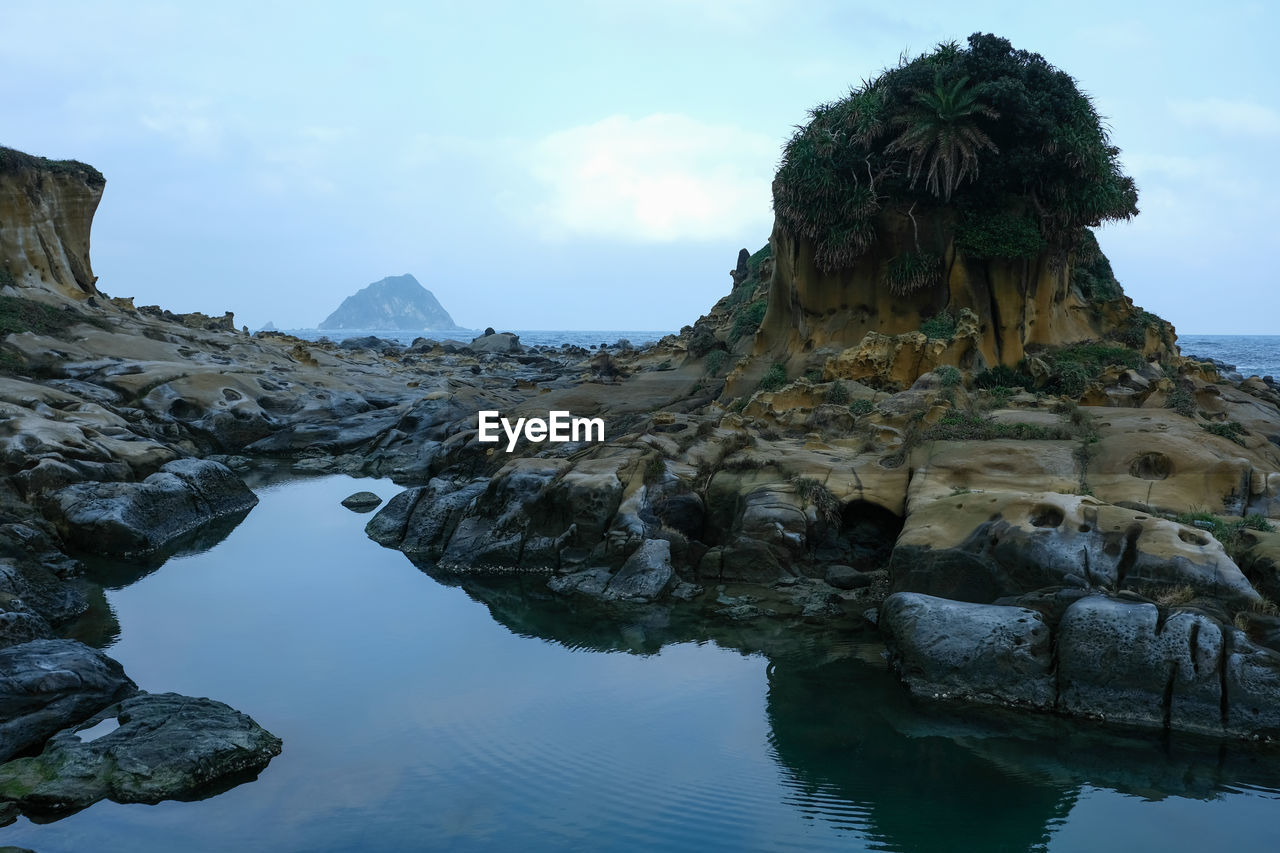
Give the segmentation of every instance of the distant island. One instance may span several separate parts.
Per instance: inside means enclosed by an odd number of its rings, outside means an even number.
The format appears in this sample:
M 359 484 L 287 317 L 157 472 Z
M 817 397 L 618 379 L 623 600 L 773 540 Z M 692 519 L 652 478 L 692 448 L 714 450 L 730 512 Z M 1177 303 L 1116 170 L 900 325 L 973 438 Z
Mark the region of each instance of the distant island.
M 459 329 L 457 325 L 431 292 L 422 286 L 412 274 L 384 278 L 365 287 L 343 301 L 341 305 L 317 327 L 324 330 L 359 329 L 394 330 Z

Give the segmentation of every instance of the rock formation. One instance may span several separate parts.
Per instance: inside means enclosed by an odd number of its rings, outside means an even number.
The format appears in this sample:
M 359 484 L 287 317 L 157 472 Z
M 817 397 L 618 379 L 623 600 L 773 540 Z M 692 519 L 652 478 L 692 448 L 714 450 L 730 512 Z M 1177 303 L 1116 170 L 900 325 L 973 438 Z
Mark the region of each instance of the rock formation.
M 96 293 L 96 281 L 89 258 L 91 224 L 105 186 L 105 179 L 96 169 L 75 161 L 52 161 L 0 147 L 0 292 L 22 286 L 37 295 L 46 288 L 71 299 L 83 299 Z
M 942 167 L 937 185 L 904 137 L 885 137 L 837 166 L 841 196 L 806 230 L 787 163 L 774 190 L 778 220 L 768 248 L 738 254 L 729 295 L 694 325 L 647 348 L 530 347 L 493 330 L 471 342 L 356 339 L 340 345 L 235 331 L 232 319 L 176 314 L 97 297 L 36 266 L 77 254 L 74 234 L 13 271 L 13 316 L 0 348 L 0 642 L 11 655 L 46 654 L 42 644 L 86 606 L 75 554 L 100 542 L 157 560 L 220 517 L 252 505 L 238 474 L 257 464 L 393 478 L 407 487 L 369 519 L 368 536 L 403 552 L 438 581 L 465 586 L 505 619 L 526 599 L 573 624 L 539 624 L 540 635 L 560 636 L 587 622 L 626 628 L 705 625 L 708 632 L 800 633 L 819 648 L 839 646 L 850 633 L 879 631 L 903 685 L 920 697 L 1240 738 L 1280 737 L 1280 431 L 1280 392 L 1273 380 L 1225 378 L 1214 365 L 1180 356 L 1171 327 L 1126 300 L 1087 226 L 1137 210 L 1100 127 L 1086 126 L 1084 151 L 1066 151 L 1023 198 L 998 162 L 983 163 L 982 184 Z M 62 735 L 122 698 L 91 694 L 21 742 L 32 754 L 0 798 L 29 806 L 30 774 L 132 752 L 74 749 Z M 523 443 L 509 453 L 475 441 L 480 409 L 518 418 L 562 410 L 606 420 L 606 442 Z M 981 36 L 955 59 L 1017 75 L 1043 61 Z M 910 86 L 856 92 L 847 131 L 864 108 L 930 97 L 919 68 L 908 63 Z M 29 208 L 0 224 L 0 244 L 29 246 L 27 222 L 61 220 L 26 193 Z M 1001 151 L 1063 152 L 980 125 Z M 1080 207 L 1075 180 L 1101 190 L 1102 208 Z M 118 784 L 94 771 L 85 801 Z M 1017 108 L 1004 103 L 974 113 L 986 123 Z M 26 691 L 0 681 L 0 709 Z M 859 194 L 865 167 L 883 196 Z M 1072 164 L 1089 161 L 1101 171 L 1080 175 Z M 510 568 L 518 583 L 489 582 Z
M 410 274 L 384 278 L 365 287 L 345 299 L 342 304 L 318 326 L 325 330 L 358 329 L 393 330 L 450 330 L 459 328 L 430 291 L 426 289 Z

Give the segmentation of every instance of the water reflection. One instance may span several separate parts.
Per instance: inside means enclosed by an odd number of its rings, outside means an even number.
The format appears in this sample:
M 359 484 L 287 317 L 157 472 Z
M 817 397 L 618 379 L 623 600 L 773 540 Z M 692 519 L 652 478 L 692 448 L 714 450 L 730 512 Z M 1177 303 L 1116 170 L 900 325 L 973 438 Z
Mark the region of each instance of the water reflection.
M 253 783 L 200 803 L 137 808 L 102 803 L 54 825 L 0 828 L 0 841 L 43 850 L 405 850 L 430 844 L 465 850 L 721 850 L 766 849 L 1008 850 L 1113 848 L 1121 826 L 1145 846 L 1177 851 L 1203 847 L 1159 807 L 1162 799 L 1213 827 L 1215 846 L 1263 847 L 1273 830 L 1278 779 L 1276 756 L 1245 745 L 1108 733 L 1048 717 L 960 715 L 912 703 L 887 671 L 877 634 L 856 620 L 811 625 L 798 617 L 736 622 L 700 602 L 622 609 L 552 595 L 543 575 L 458 575 L 411 563 L 361 535 L 366 519 L 338 505 L 349 492 L 370 487 L 387 499 L 398 490 L 391 484 L 331 477 L 255 484 L 262 501 L 240 526 L 191 543 L 159 573 L 155 565 L 94 567 L 107 591 L 81 630 L 100 639 L 144 688 L 212 696 L 244 711 L 285 740 L 284 753 Z
M 1147 801 L 1177 798 L 1213 801 L 1241 790 L 1280 791 L 1280 757 L 1275 748 L 1188 736 L 1112 729 L 1051 717 L 1003 712 L 962 712 L 912 700 L 888 672 L 877 636 L 854 625 L 817 626 L 773 620 L 739 623 L 716 618 L 690 605 L 617 608 L 581 599 L 567 601 L 546 591 L 545 578 L 527 575 L 456 575 L 425 564 L 418 567 L 442 583 L 461 587 L 509 631 L 578 649 L 651 655 L 672 643 L 705 642 L 767 657 L 767 711 L 771 752 L 782 770 L 786 802 L 806 816 L 852 831 L 873 848 L 910 851 L 1020 851 L 1049 849 L 1054 831 L 1066 822 L 1083 789 L 1106 789 Z

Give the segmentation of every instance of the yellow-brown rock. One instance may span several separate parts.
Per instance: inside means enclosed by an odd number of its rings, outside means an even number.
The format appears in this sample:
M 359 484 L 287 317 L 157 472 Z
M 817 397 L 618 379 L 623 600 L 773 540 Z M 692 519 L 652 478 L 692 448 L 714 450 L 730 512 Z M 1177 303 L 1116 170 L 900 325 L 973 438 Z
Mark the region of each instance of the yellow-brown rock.
M 18 286 L 28 290 L 50 292 L 73 299 L 81 299 L 97 293 L 89 256 L 91 225 L 106 182 L 95 169 L 72 161 L 49 161 L 0 147 L 0 268 Z

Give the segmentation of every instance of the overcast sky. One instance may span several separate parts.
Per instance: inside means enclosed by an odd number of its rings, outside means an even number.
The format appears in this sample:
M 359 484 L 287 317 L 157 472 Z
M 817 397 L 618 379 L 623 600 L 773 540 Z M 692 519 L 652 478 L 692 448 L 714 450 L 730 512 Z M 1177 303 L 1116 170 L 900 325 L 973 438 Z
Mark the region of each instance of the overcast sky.
M 1141 194 L 1138 220 L 1101 229 L 1100 239 L 1129 295 L 1188 333 L 1280 333 L 1276 251 L 1280 204 L 1280 77 L 1274 57 L 1280 17 L 1271 3 L 976 2 L 923 4 L 733 0 L 362 4 L 190 3 L 0 2 L 0 143 L 50 157 L 84 159 L 109 180 L 93 231 L 93 262 L 102 290 L 180 311 L 235 312 L 241 324 L 313 327 L 353 291 L 384 276 L 412 272 L 464 326 L 536 329 L 675 329 L 692 321 L 728 290 L 737 250 L 765 244 L 772 220 L 769 187 L 781 146 L 809 109 L 899 58 L 978 31 L 996 32 L 1074 75 L 1105 115 Z

